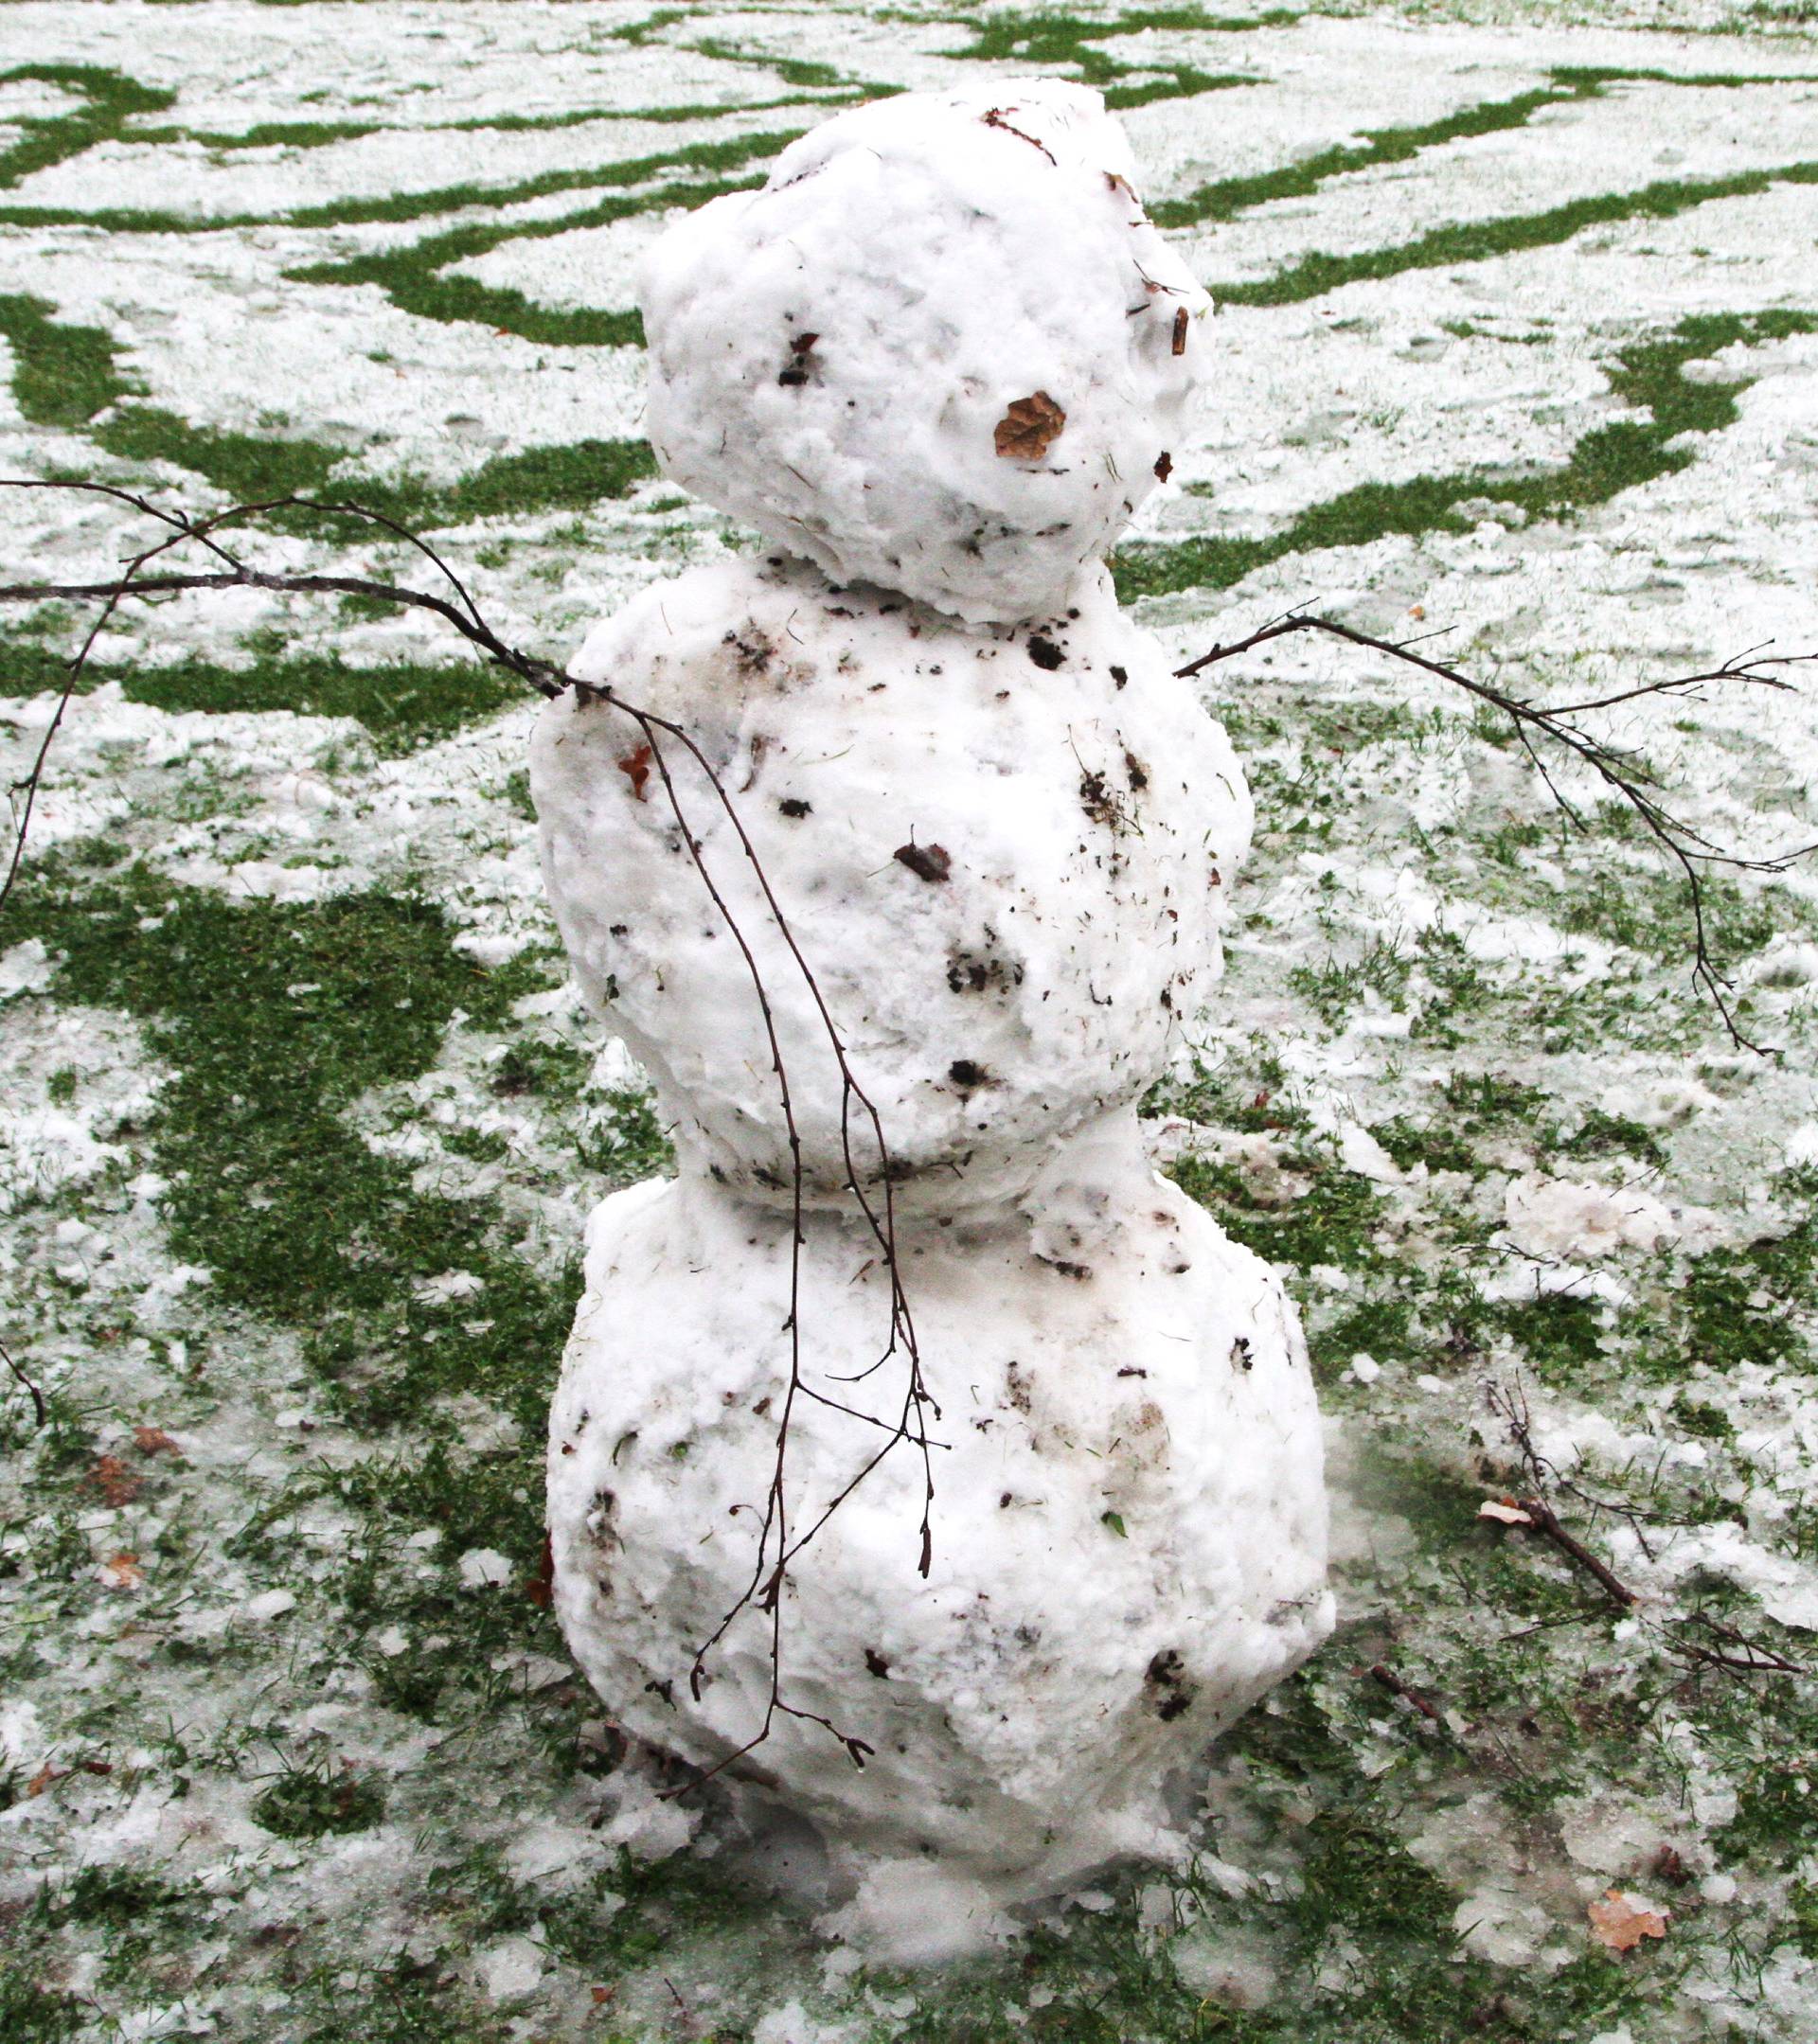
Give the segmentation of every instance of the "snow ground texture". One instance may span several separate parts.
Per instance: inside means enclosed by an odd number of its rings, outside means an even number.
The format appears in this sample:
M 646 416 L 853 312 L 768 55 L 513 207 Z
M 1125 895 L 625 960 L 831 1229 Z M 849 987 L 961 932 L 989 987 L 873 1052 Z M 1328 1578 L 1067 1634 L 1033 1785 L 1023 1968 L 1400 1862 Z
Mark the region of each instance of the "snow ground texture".
M 8 2037 L 996 2039 L 1807 2039 L 1818 2026 L 1818 1400 L 1811 1388 L 1818 1279 L 1818 885 L 1809 865 L 1718 886 L 1714 943 L 1756 1056 L 1690 987 L 1684 904 L 1645 844 L 1573 774 L 1574 833 L 1506 734 L 1448 688 L 1347 650 L 1292 641 L 1204 677 L 1250 772 L 1258 819 L 1218 987 L 1149 1117 L 1157 1160 L 1295 1288 L 1328 1416 L 1341 1626 L 1325 1651 L 1206 1756 L 1195 1865 L 1106 1874 L 989 1962 L 937 1977 L 869 1969 L 753 1885 L 754 1845 L 623 1744 L 561 1652 L 541 1575 L 541 1437 L 589 1207 L 667 1158 L 636 1067 L 592 1038 L 540 894 L 523 772 L 531 709 L 422 619 L 248 593 L 166 601 L 111 621 L 54 749 L 26 878 L 0 928 L 0 1281 L 7 1307 L 0 1557 L 0 2029 Z M 0 468 L 98 479 L 200 508 L 297 491 L 365 501 L 432 534 L 506 636 L 554 657 L 650 581 L 750 542 L 653 476 L 631 273 L 674 213 L 751 183 L 825 109 L 888 90 L 1046 71 L 1099 85 L 1127 123 L 1155 220 L 1218 303 L 1212 399 L 1114 564 L 1122 596 L 1184 658 L 1300 603 L 1377 633 L 1443 630 L 1453 657 L 1564 701 L 1818 632 L 1818 41 L 1803 0 L 1236 14 L 1170 4 L 1042 15 L 991 7 L 180 7 L 16 5 L 0 16 Z M 1611 714 L 1713 840 L 1764 856 L 1816 839 L 1810 695 L 1718 687 Z M 6 578 L 101 576 L 141 529 L 99 500 L 5 492 Z M 0 663 L 9 779 L 47 726 L 73 611 L 14 613 Z M 424 578 L 422 560 L 283 514 L 245 548 L 273 562 Z M 1619 1608 L 1567 1554 L 1478 1507 L 1536 1491 L 1641 1600 Z M 1618 1953 L 1589 1913 L 1613 1889 L 1663 1926 Z

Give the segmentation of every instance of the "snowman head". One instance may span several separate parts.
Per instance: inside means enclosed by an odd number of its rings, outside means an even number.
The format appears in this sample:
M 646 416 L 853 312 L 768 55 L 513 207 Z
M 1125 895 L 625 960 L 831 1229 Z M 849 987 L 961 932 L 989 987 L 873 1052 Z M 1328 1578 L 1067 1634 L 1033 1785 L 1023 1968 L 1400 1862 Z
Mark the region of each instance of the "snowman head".
M 666 474 L 841 580 L 876 583 L 974 622 L 1014 622 L 1059 613 L 1080 565 L 1104 554 L 1168 468 L 1185 398 L 1203 364 L 1207 297 L 1148 221 L 1132 188 L 1129 145 L 1096 91 L 1057 80 L 999 81 L 974 90 L 898 96 L 839 115 L 786 149 L 761 190 L 722 197 L 672 227 L 646 255 L 639 290 L 650 349 L 650 437 Z

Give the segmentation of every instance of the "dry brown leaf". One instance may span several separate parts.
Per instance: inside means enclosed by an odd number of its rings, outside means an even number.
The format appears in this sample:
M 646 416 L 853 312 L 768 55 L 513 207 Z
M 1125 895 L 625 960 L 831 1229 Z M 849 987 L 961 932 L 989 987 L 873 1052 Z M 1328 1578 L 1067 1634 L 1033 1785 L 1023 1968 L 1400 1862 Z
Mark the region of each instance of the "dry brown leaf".
M 537 1574 L 525 1580 L 523 1587 L 531 1603 L 545 1608 L 552 1604 L 555 1570 L 551 1537 L 545 1533 Z
M 626 775 L 631 784 L 635 799 L 641 802 L 646 800 L 646 785 L 650 777 L 654 755 L 652 746 L 647 742 L 615 762 L 618 770 Z
M 1590 1903 L 1588 1911 L 1594 1935 L 1613 1951 L 1629 1951 L 1647 1937 L 1661 1939 L 1666 1935 L 1666 1918 L 1662 1913 L 1636 1906 L 1617 1889 L 1611 1888 L 1603 1899 Z
M 134 1427 L 134 1440 L 139 1450 L 148 1456 L 162 1452 L 180 1453 L 177 1442 L 169 1434 L 154 1425 L 142 1424 Z
M 119 1457 L 105 1453 L 98 1458 L 90 1473 L 92 1480 L 99 1489 L 108 1506 L 118 1507 L 130 1502 L 143 1487 L 143 1480 L 130 1470 Z
M 893 857 L 920 879 L 931 883 L 944 882 L 949 877 L 952 869 L 951 856 L 943 845 L 936 844 L 919 845 L 912 842 L 894 851 Z
M 1485 1501 L 1480 1504 L 1478 1516 L 1511 1525 L 1532 1525 L 1532 1517 L 1509 1501 Z
M 119 1553 L 98 1565 L 98 1573 L 101 1581 L 107 1588 L 115 1590 L 134 1590 L 142 1587 L 144 1579 L 137 1554 L 133 1553 Z
M 27 1794 L 28 1798 L 35 1798 L 41 1795 L 57 1781 L 63 1778 L 68 1770 L 57 1769 L 50 1761 L 45 1761 L 27 1784 Z
M 1013 401 L 996 426 L 994 435 L 995 452 L 1000 457 L 1032 461 L 1043 459 L 1050 445 L 1065 428 L 1066 413 L 1043 391 L 1037 391 L 1029 397 Z

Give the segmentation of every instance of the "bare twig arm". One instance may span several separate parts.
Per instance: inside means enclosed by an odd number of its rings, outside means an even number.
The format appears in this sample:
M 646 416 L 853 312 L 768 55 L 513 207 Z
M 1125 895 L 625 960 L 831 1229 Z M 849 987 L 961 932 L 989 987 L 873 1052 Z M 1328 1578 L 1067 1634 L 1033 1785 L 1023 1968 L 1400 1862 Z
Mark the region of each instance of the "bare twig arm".
M 102 629 L 124 600 L 245 587 L 283 594 L 360 595 L 433 614 L 546 700 L 570 692 L 582 708 L 595 705 L 632 720 L 648 746 L 698 878 L 743 954 L 763 1022 L 793 1155 L 788 1386 L 776 1430 L 775 1457 L 750 1583 L 694 1657 L 689 1684 L 698 1700 L 705 1660 L 741 1613 L 757 1609 L 768 1627 L 771 1680 L 762 1719 L 753 1737 L 689 1786 L 695 1787 L 765 1741 L 779 1715 L 820 1725 L 860 1767 L 872 1746 L 825 1716 L 790 1703 L 785 1687 L 784 1593 L 792 1563 L 858 1486 L 901 1444 L 919 1451 L 923 1481 L 918 1569 L 925 1576 L 931 1565 L 934 1486 L 927 1418 L 939 1413 L 928 1391 L 897 1249 L 892 1159 L 880 1116 L 852 1069 L 840 1030 L 729 792 L 705 754 L 686 727 L 509 645 L 493 631 L 460 578 L 434 547 L 393 519 L 359 506 L 285 497 L 239 506 L 199 521 L 108 484 L 0 478 L 0 487 L 87 494 L 121 504 L 164 526 L 164 537 L 130 560 L 113 580 L 71 583 L 21 582 L 0 585 L 0 602 L 92 601 L 101 608 L 69 664 L 64 684 L 27 777 L 0 907 L 16 880 L 50 748 Z M 666 752 L 666 742 L 683 749 L 704 775 L 758 883 L 766 909 L 816 1009 L 839 1074 L 846 1183 L 877 1244 L 890 1285 L 887 1341 L 877 1365 L 900 1353 L 906 1363 L 906 1388 L 895 1423 L 871 1417 L 813 1390 L 805 1380 L 800 1306 L 805 1178 L 802 1146 L 770 994 L 751 942 L 736 917 L 687 815 Z M 247 565 L 215 537 L 223 529 L 280 509 L 374 527 L 408 543 L 441 575 L 451 596 L 352 576 L 279 573 Z M 791 1425 L 798 1394 L 882 1431 L 886 1438 L 802 1532 L 792 1531 L 788 1466 Z M 145 573 L 152 561 L 188 542 L 203 546 L 219 565 L 201 573 Z M 870 1193 L 852 1141 L 851 1110 L 855 1102 L 871 1131 L 878 1193 Z M 43 1395 L 8 1355 L 7 1361 L 45 1419 Z
M 1298 613 L 1274 620 L 1240 640 L 1218 645 L 1175 671 L 1185 679 L 1278 639 L 1312 631 L 1390 657 L 1457 687 L 1509 721 L 1534 768 L 1561 811 L 1579 830 L 1589 830 L 1587 819 L 1558 786 L 1539 746 L 1556 746 L 1589 770 L 1636 816 L 1658 848 L 1679 870 L 1693 924 L 1693 981 L 1714 1004 L 1732 1040 L 1741 1048 L 1762 1051 L 1741 1029 L 1730 999 L 1731 987 L 1715 965 L 1702 866 L 1714 864 L 1760 873 L 1776 873 L 1818 847 L 1807 844 L 1769 858 L 1756 859 L 1720 850 L 1668 809 L 1651 790 L 1648 768 L 1571 721 L 1575 717 L 1651 696 L 1678 696 L 1708 683 L 1738 682 L 1780 690 L 1793 686 L 1773 669 L 1818 662 L 1818 654 L 1771 655 L 1760 646 L 1703 672 L 1649 683 L 1577 703 L 1548 706 L 1515 696 L 1413 649 L 1414 643 L 1386 640 L 1328 619 Z

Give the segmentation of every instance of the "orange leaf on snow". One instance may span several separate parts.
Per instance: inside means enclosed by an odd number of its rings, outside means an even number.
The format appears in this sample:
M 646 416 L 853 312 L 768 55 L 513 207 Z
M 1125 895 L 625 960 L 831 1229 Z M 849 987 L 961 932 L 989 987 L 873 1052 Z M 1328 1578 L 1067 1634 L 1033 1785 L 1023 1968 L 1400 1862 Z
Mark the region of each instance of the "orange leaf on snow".
M 641 802 L 646 799 L 645 788 L 649 779 L 654 755 L 652 746 L 648 742 L 639 746 L 636 750 L 615 761 L 616 768 L 626 775 L 631 782 L 634 797 Z
M 92 1480 L 100 1490 L 107 1504 L 117 1507 L 130 1502 L 143 1487 L 143 1480 L 130 1470 L 120 1458 L 112 1454 L 104 1454 L 98 1458 L 90 1473 Z
M 137 1554 L 120 1552 L 98 1565 L 98 1572 L 100 1580 L 107 1588 L 116 1590 L 134 1590 L 142 1587 L 144 1579 Z
M 1040 460 L 1065 427 L 1067 414 L 1043 391 L 1040 391 L 1012 402 L 994 429 L 994 450 L 1000 457 L 1023 460 Z
M 1633 1904 L 1621 1891 L 1613 1888 L 1607 1891 L 1605 1897 L 1589 1905 L 1588 1912 L 1594 1935 L 1613 1951 L 1628 1951 L 1647 1937 L 1664 1939 L 1667 1921 L 1664 1914 Z
M 169 1434 L 154 1425 L 142 1424 L 134 1427 L 134 1440 L 139 1450 L 148 1456 L 162 1452 L 180 1453 L 177 1442 Z

